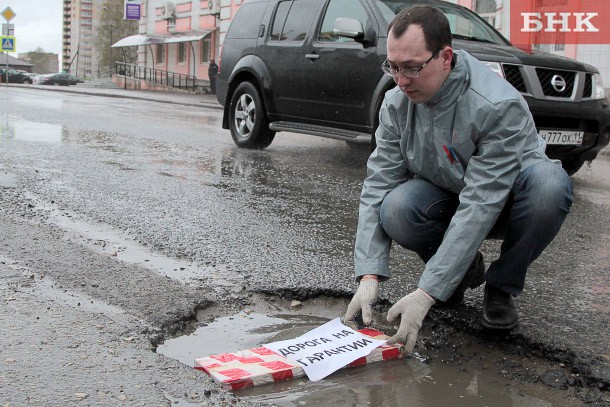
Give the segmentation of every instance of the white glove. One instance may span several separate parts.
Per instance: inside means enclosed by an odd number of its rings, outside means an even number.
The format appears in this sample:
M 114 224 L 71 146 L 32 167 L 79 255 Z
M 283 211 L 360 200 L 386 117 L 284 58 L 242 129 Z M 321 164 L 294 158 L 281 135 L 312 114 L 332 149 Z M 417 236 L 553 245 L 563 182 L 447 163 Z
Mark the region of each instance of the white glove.
M 404 342 L 404 348 L 401 350 L 406 353 L 411 353 L 415 345 L 419 331 L 422 325 L 423 320 L 431 307 L 436 302 L 433 298 L 422 290 L 418 289 L 402 298 L 388 310 L 387 320 L 392 321 L 397 318 L 400 313 L 402 315 L 400 325 L 397 333 L 387 342 L 390 344 L 400 342 Z
M 358 288 L 351 301 L 343 318 L 343 323 L 354 329 L 358 329 L 355 319 L 359 312 L 362 311 L 362 319 L 365 326 L 371 325 L 372 319 L 372 305 L 377 299 L 379 291 L 379 285 L 378 278 L 373 275 L 367 275 L 361 278 Z

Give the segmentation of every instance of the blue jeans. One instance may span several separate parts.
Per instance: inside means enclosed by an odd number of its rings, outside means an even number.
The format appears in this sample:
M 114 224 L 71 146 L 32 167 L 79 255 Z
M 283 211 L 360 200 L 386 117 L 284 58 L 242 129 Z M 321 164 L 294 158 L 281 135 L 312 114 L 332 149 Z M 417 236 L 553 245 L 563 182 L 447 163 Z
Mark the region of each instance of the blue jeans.
M 508 201 L 486 239 L 502 239 L 500 255 L 488 268 L 486 279 L 487 283 L 507 293 L 518 295 L 523 289 L 528 266 L 536 259 L 557 235 L 569 211 L 573 201 L 571 181 L 566 172 L 558 164 L 547 162 L 530 166 L 520 172 L 513 185 Z M 459 203 L 458 195 L 440 188 L 423 179 L 412 179 L 398 187 L 386 196 L 380 210 L 381 225 L 390 238 L 402 246 L 417 253 L 425 263 L 435 254 L 440 244 Z M 402 209 L 401 211 L 389 210 L 397 206 Z

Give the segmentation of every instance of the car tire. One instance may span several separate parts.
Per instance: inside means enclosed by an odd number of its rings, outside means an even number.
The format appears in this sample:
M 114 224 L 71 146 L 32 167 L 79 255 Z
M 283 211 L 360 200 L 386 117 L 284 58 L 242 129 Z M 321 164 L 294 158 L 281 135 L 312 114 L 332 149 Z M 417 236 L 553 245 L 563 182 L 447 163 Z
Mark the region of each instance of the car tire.
M 377 146 L 376 141 L 376 131 L 379 126 L 379 112 L 381 108 L 381 105 L 383 101 L 383 96 L 386 92 L 390 90 L 392 88 L 386 88 L 381 94 L 381 96 L 377 101 L 374 119 L 374 122 L 373 131 L 371 135 L 371 140 L 369 146 L 370 150 L 370 154 L 374 152 Z
M 371 153 L 375 151 L 376 147 L 377 147 L 376 142 L 375 132 L 374 131 L 371 137 L 371 141 L 369 145 L 369 148 Z M 377 122 L 376 120 L 376 124 L 375 128 L 377 128 Z
M 24 79 L 22 83 L 25 84 L 32 84 L 32 80 Z
M 584 165 L 585 161 L 578 158 L 574 158 L 576 159 L 561 159 L 562 166 L 567 173 L 567 174 L 571 176 L 575 174 Z
M 231 98 L 229 109 L 229 125 L 232 137 L 236 145 L 243 148 L 256 149 L 263 149 L 269 146 L 272 142 L 275 136 L 275 132 L 270 130 L 268 121 L 264 108 L 262 99 L 256 87 L 251 82 L 242 82 L 236 89 Z

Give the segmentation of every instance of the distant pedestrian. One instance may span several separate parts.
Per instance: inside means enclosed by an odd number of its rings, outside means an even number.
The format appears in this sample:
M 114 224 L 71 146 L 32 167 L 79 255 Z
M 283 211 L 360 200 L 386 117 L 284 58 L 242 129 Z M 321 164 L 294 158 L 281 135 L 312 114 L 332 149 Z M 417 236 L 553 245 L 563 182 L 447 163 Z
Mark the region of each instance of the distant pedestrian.
M 208 74 L 210 83 L 211 93 L 214 94 L 216 93 L 216 78 L 218 74 L 218 65 L 216 64 L 214 59 L 213 58 L 210 62 L 208 70 Z

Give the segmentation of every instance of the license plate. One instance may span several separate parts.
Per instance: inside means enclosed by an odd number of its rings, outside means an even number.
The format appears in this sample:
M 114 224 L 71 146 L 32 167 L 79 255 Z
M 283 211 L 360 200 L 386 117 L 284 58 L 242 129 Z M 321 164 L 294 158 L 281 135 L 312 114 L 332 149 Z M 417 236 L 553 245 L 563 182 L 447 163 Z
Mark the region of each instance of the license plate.
M 547 144 L 560 145 L 582 145 L 584 131 L 576 131 L 554 130 L 540 130 L 539 133 L 541 137 L 545 140 Z

